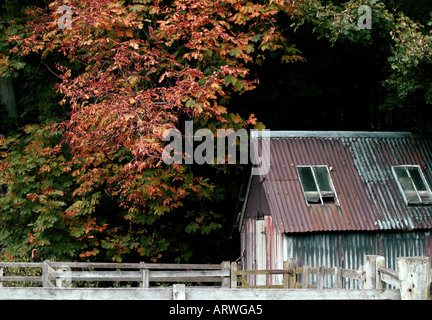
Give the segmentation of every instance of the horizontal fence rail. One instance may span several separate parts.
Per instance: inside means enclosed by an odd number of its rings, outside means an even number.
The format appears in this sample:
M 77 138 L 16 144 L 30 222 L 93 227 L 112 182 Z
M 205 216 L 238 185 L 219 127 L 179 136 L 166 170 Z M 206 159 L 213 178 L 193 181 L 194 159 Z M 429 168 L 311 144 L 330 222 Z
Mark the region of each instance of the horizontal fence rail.
M 403 257 L 397 259 L 397 270 L 386 268 L 384 256 L 368 255 L 365 259 L 364 270 L 343 269 L 339 267 L 327 268 L 323 266 L 313 267 L 305 265 L 297 266 L 294 260 L 284 262 L 283 269 L 253 270 L 242 270 L 241 265 L 237 263 L 223 262 L 219 264 L 167 264 L 145 263 L 98 263 L 45 261 L 40 263 L 14 262 L 0 262 L 0 299 L 100 299 L 106 300 L 141 299 L 207 300 L 227 299 L 238 300 L 333 299 L 364 299 L 429 300 L 431 287 L 431 257 Z M 249 283 L 247 277 L 265 276 L 269 279 L 278 274 L 282 279 L 279 284 L 273 285 L 269 280 L 267 285 L 256 286 Z M 89 287 L 85 285 L 90 282 L 117 283 L 135 283 L 136 287 Z M 344 281 L 360 281 L 365 289 L 345 289 Z M 310 281 L 313 274 L 314 281 Z M 325 285 L 331 283 L 331 287 Z M 18 274 L 23 272 L 27 275 Z
M 399 295 L 400 299 L 407 300 L 430 300 L 432 290 L 431 281 L 431 261 L 430 257 L 401 257 L 396 259 L 397 265 L 397 271 L 385 267 L 385 260 L 383 256 L 369 255 L 365 257 L 366 262 L 364 270 L 343 269 L 339 267 L 329 268 L 322 266 L 316 267 L 312 267 L 305 265 L 301 267 L 297 267 L 294 260 L 285 262 L 283 270 L 241 270 L 240 265 L 232 264 L 231 268 L 232 272 L 231 287 L 236 288 L 259 289 L 264 288 L 268 289 L 272 288 L 295 289 L 314 289 L 323 290 L 329 298 L 334 297 L 335 289 L 342 289 L 344 293 L 349 295 L 354 291 L 350 289 L 344 289 L 343 283 L 347 280 L 351 280 L 363 282 L 363 285 L 366 290 L 386 290 L 394 295 L 395 290 L 391 288 L 395 288 Z M 263 285 L 251 286 L 244 276 L 273 275 L 279 275 L 283 275 L 282 285 Z M 325 277 L 333 277 L 333 287 L 330 288 L 325 286 Z M 312 274 L 316 275 L 316 284 L 310 284 L 310 276 Z M 390 289 L 384 289 L 389 285 Z
M 298 289 L 302 288 L 307 289 L 330 289 L 324 285 L 327 276 L 333 277 L 333 288 L 338 289 L 342 289 L 344 280 L 347 279 L 363 281 L 365 277 L 366 272 L 357 270 L 348 269 L 344 269 L 340 267 L 328 268 L 323 266 L 313 267 L 306 265 L 299 267 L 296 266 L 295 261 L 291 260 L 291 261 L 284 262 L 284 268 L 281 270 L 241 270 L 241 266 L 238 264 L 232 263 L 231 267 L 232 273 L 231 287 L 242 288 L 263 288 L 272 289 L 270 288 Z M 274 285 L 250 285 L 245 276 L 257 276 L 260 275 L 264 275 L 268 276 L 273 275 L 282 275 L 283 277 L 282 284 Z M 316 283 L 314 284 L 310 281 L 311 275 L 316 275 Z
M 194 283 L 215 283 L 225 287 L 229 287 L 231 274 L 229 262 L 223 262 L 220 264 L 167 264 L 145 263 L 96 263 L 74 262 L 57 262 L 45 261 L 42 263 L 22 263 L 0 262 L 0 288 L 5 283 L 28 282 L 34 282 L 34 286 L 52 287 L 56 286 L 59 287 L 70 286 L 72 282 L 88 282 L 93 281 L 102 282 L 138 282 L 140 287 L 146 288 L 150 287 L 150 283 L 177 283 L 181 282 Z M 5 275 L 3 271 L 7 268 L 39 269 L 40 276 L 25 276 Z
M 399 290 L 381 290 L 377 289 L 365 290 L 341 290 L 331 289 L 327 290 L 309 289 L 287 289 L 283 290 L 275 289 L 241 289 L 201 287 L 190 287 L 183 284 L 174 284 L 173 286 L 165 287 L 141 288 L 74 288 L 64 289 L 56 287 L 49 288 L 37 287 L 30 288 L 14 287 L 4 288 L 0 289 L 0 300 L 117 300 L 232 300 L 347 300 L 400 300 L 400 295 Z

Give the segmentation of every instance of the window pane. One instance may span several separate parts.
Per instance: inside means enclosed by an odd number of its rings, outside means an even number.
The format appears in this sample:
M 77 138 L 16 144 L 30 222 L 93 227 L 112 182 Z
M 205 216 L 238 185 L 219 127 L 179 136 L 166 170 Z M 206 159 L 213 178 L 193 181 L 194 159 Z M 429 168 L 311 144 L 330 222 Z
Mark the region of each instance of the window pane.
M 422 202 L 417 193 L 418 192 L 412 191 L 405 191 L 405 196 L 407 200 L 408 204 L 418 204 Z
M 305 196 L 308 203 L 310 204 L 314 204 L 321 203 L 319 193 L 317 192 L 305 192 Z
M 314 180 L 311 167 L 297 167 L 297 168 L 302 185 L 305 192 L 312 191 L 318 191 L 317 187 Z
M 431 194 L 427 191 L 420 191 L 419 193 L 422 203 L 427 204 L 431 204 L 432 202 L 432 198 Z
M 415 189 L 414 185 L 405 168 L 406 167 L 394 167 L 394 170 L 398 178 L 399 182 L 401 186 L 404 191 L 415 191 Z
M 414 183 L 414 184 L 418 191 L 427 191 L 427 188 L 422 178 L 421 173 L 418 167 L 407 167 L 408 170 Z
M 335 202 L 335 198 L 334 195 L 329 195 L 331 196 L 322 196 L 322 199 L 323 203 L 333 203 Z
M 407 170 L 406 170 L 405 166 L 396 166 L 398 167 L 393 167 L 398 179 L 398 181 L 405 195 L 406 201 L 407 199 L 408 204 L 412 204 L 421 203 L 421 200 L 418 195 L 412 180 L 408 174 Z
M 329 173 L 327 167 L 321 166 L 317 167 L 314 167 L 315 174 L 317 181 L 319 187 L 322 192 L 329 191 L 327 192 L 332 192 L 333 190 L 331 186 Z

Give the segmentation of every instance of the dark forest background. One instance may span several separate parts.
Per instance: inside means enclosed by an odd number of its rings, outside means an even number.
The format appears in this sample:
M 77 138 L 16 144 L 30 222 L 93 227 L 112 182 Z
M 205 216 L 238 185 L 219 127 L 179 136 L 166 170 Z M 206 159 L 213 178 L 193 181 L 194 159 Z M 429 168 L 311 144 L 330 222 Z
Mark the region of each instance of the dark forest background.
M 229 106 L 230 112 L 239 112 L 244 117 L 253 112 L 270 130 L 367 130 L 424 131 L 428 129 L 429 107 L 421 96 L 409 97 L 402 106 L 382 86 L 389 72 L 389 65 L 387 59 L 389 55 L 390 37 L 379 28 L 372 28 L 375 40 L 373 44 L 356 43 L 342 40 L 333 45 L 326 39 L 318 39 L 312 25 L 304 25 L 295 32 L 290 27 L 290 21 L 283 22 L 286 26 L 286 36 L 300 51 L 306 62 L 281 63 L 278 55 L 267 57 L 262 64 L 252 66 L 252 74 L 260 80 L 256 90 L 233 98 Z M 4 92 L 1 100 L 3 104 L 0 108 L 0 131 L 4 134 L 34 121 L 47 122 L 62 120 L 67 116 L 68 110 L 58 105 L 58 97 L 52 89 L 57 79 L 49 67 L 56 61 L 45 61 L 41 63 L 40 58 L 30 56 L 25 67 L 12 82 L 1 86 L 13 86 L 15 98 L 14 105 L 17 111 L 6 110 Z M 388 9 L 394 12 L 401 12 L 423 25 L 427 25 L 432 11 L 432 2 L 425 0 L 388 0 L 384 2 Z M 29 5 L 43 5 L 45 1 L 41 0 L 12 1 L 6 0 L 0 8 L 2 20 L 6 20 L 22 14 L 21 9 Z M 344 1 L 331 1 L 336 5 Z
M 278 54 L 268 56 L 261 64 L 251 66 L 252 76 L 259 79 L 259 84 L 255 90 L 233 97 L 226 109 L 246 117 L 252 112 L 269 130 L 319 130 L 432 132 L 432 126 L 430 106 L 422 94 L 413 94 L 402 100 L 382 85 L 389 75 L 390 36 L 380 28 L 371 28 L 374 39 L 372 44 L 342 40 L 333 44 L 313 32 L 314 25 L 305 24 L 294 33 L 289 21 L 280 21 L 286 25 L 285 35 L 300 51 L 306 61 L 281 64 Z M 38 56 L 29 55 L 26 59 L 26 64 L 14 78 L 0 78 L 0 133 L 9 136 L 27 124 L 58 122 L 67 119 L 69 111 L 66 106 L 58 105 L 60 98 L 53 88 L 58 80 L 50 67 L 61 57 L 51 56 L 42 62 Z M 235 260 L 239 255 L 238 231 L 233 226 L 239 192 L 244 180 L 245 174 L 234 174 L 229 177 L 223 176 L 212 177 L 220 190 L 220 199 L 212 206 L 214 211 L 224 212 L 221 232 L 206 238 L 198 238 L 192 235 L 187 235 L 195 253 L 189 261 L 208 262 L 219 262 L 223 260 Z M 396 0 L 384 2 L 388 9 L 395 13 L 402 12 L 418 23 L 426 26 L 431 19 L 432 0 Z M 43 6 L 47 1 L 5 1 L 0 6 L 0 15 L 3 22 L 22 15 L 22 8 L 31 5 Z M 430 82 L 428 69 L 419 72 L 420 81 Z M 102 207 L 105 213 L 115 209 L 108 200 Z M 198 205 L 192 201 L 184 207 Z M 196 168 L 200 175 L 205 168 Z M 0 49 L 8 46 L 4 43 L 0 43 Z M 332 1 L 336 5 L 344 1 Z
M 359 131 L 402 131 L 423 132 L 432 130 L 430 121 L 432 114 L 430 107 L 420 95 L 410 96 L 403 103 L 384 89 L 383 84 L 389 72 L 388 60 L 390 43 L 390 35 L 382 33 L 382 29 L 372 27 L 372 33 L 375 40 L 372 45 L 345 41 L 337 42 L 333 45 L 326 39 L 317 39 L 317 34 L 313 33 L 313 25 L 305 25 L 294 33 L 291 28 L 286 30 L 287 35 L 302 53 L 306 61 L 292 64 L 281 64 L 277 56 L 264 61 L 262 65 L 253 69 L 260 82 L 256 90 L 246 93 L 233 101 L 232 108 L 238 108 L 240 113 L 253 112 L 270 130 L 336 130 Z M 420 24 L 425 25 L 431 20 L 432 2 L 425 0 L 413 1 L 405 0 L 395 1 L 384 1 L 388 9 L 395 13 L 402 12 Z M 345 1 L 331 1 L 336 4 Z

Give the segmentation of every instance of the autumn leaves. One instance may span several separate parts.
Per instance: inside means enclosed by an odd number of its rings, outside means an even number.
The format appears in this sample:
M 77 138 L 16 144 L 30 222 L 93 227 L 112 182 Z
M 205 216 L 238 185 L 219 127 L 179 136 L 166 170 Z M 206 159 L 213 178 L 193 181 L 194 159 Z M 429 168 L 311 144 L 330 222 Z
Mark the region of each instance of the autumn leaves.
M 247 136 L 246 129 L 263 128 L 253 115 L 245 119 L 237 114 L 230 114 L 227 105 L 231 95 L 253 90 L 257 81 L 249 76 L 249 65 L 262 58 L 266 51 L 283 50 L 288 48 L 275 24 L 279 12 L 291 13 L 291 3 L 283 1 L 271 1 L 265 4 L 242 1 L 181 0 L 170 2 L 140 0 L 130 1 L 71 0 L 65 8 L 63 1 L 55 0 L 45 9 L 28 9 L 27 32 L 8 39 L 16 46 L 11 52 L 11 59 L 32 53 L 59 62 L 52 67 L 60 78 L 56 89 L 62 96 L 59 103 L 70 107 L 70 114 L 61 124 L 52 126 L 30 127 L 23 137 L 5 144 L 12 152 L 3 152 L 1 183 L 12 185 L 20 178 L 22 189 L 12 189 L 2 205 L 10 214 L 3 214 L 0 219 L 9 226 L 18 226 L 0 235 L 9 257 L 25 256 L 34 251 L 41 258 L 76 258 L 119 261 L 138 255 L 154 262 L 170 254 L 180 261 L 191 256 L 190 245 L 183 236 L 207 234 L 220 229 L 225 210 L 209 208 L 211 201 L 220 202 L 224 199 L 212 176 L 185 163 L 166 164 L 161 157 L 168 142 L 163 137 L 167 130 L 182 131 L 186 122 L 209 132 L 232 129 Z M 29 171 L 20 170 L 20 158 L 24 158 Z M 37 144 L 30 153 L 27 147 Z M 209 152 L 214 146 L 207 143 Z

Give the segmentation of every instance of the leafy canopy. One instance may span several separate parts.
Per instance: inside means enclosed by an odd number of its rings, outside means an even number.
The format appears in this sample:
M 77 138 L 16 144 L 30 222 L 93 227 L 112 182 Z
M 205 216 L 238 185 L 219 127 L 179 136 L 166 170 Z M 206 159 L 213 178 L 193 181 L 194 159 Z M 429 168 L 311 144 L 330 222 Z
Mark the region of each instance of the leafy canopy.
M 5 258 L 77 259 L 114 260 L 135 259 L 184 261 L 192 257 L 194 244 L 205 246 L 208 234 L 222 230 L 235 186 L 226 181 L 240 169 L 235 166 L 204 167 L 181 164 L 166 165 L 160 159 L 164 146 L 163 135 L 166 130 L 176 128 L 184 133 L 183 122 L 192 119 L 196 128 L 263 128 L 252 113 L 244 118 L 228 109 L 230 98 L 255 89 L 259 82 L 250 75 L 251 66 L 258 65 L 271 53 L 276 53 L 282 62 L 304 61 L 298 49 L 289 43 L 284 33 L 288 27 L 300 28 L 305 24 L 312 25 L 318 37 L 325 37 L 332 43 L 343 41 L 370 45 L 383 37 L 390 39 L 389 76 L 383 84 L 388 91 L 389 106 L 400 105 L 415 96 L 421 96 L 430 105 L 432 89 L 429 70 L 431 48 L 430 33 L 422 26 L 402 14 L 395 15 L 387 10 L 382 2 L 353 0 L 340 5 L 310 1 L 179 0 L 175 1 L 69 0 L 68 5 L 72 14 L 71 29 L 58 27 L 65 12 L 56 12 L 64 1 L 56 0 L 43 7 L 28 7 L 14 19 L 1 23 L 0 76 L 18 77 L 35 69 L 34 58 L 46 65 L 56 84 L 54 91 L 42 100 L 68 112 L 67 116 L 61 112 L 50 117 L 62 120 L 26 126 L 22 132 L 1 141 L 0 184 L 8 184 L 8 193 L 0 201 L 0 245 Z M 373 29 L 358 30 L 357 22 L 360 17 L 358 7 L 364 4 L 370 5 L 373 15 Z M 30 99 L 27 103 L 30 109 L 34 100 Z M 223 242 L 219 239 L 215 245 L 220 247 Z
M 262 4 L 245 1 L 206 1 L 184 0 L 167 3 L 160 1 L 119 1 L 73 0 L 68 3 L 72 13 L 71 29 L 58 27 L 63 13 L 57 11 L 64 1 L 51 1 L 47 8 L 27 8 L 25 25 L 20 24 L 21 32 L 13 32 L 14 23 L 7 30 L 10 51 L 0 62 L 2 74 L 14 76 L 28 55 L 37 55 L 46 61 L 53 57 L 62 56 L 51 69 L 59 79 L 55 89 L 60 97 L 59 105 L 71 109 L 68 117 L 59 124 L 27 126 L 21 135 L 8 138 L 3 143 L 0 182 L 9 185 L 8 195 L 0 199 L 2 228 L 1 244 L 7 257 L 37 255 L 41 258 L 62 259 L 108 259 L 119 260 L 142 256 L 152 261 L 171 257 L 178 261 L 188 259 L 192 253 L 187 235 L 207 235 L 221 228 L 226 208 L 218 203 L 227 200 L 215 183 L 228 167 L 211 168 L 216 172 L 210 175 L 195 167 L 178 164 L 168 166 L 161 161 L 161 154 L 164 147 L 163 134 L 167 129 L 176 128 L 182 130 L 183 120 L 194 120 L 196 127 L 225 128 L 262 127 L 251 114 L 246 120 L 236 114 L 229 114 L 224 106 L 232 95 L 255 89 L 256 82 L 248 76 L 248 65 L 262 59 L 266 52 L 280 50 L 285 62 L 301 59 L 290 48 L 276 27 L 279 13 L 292 14 L 294 9 L 289 2 L 277 1 Z

